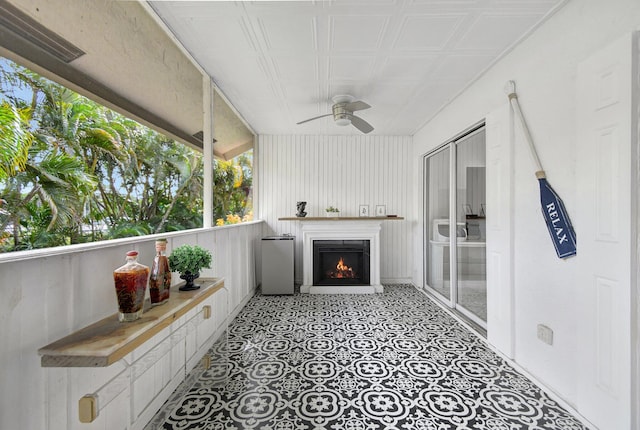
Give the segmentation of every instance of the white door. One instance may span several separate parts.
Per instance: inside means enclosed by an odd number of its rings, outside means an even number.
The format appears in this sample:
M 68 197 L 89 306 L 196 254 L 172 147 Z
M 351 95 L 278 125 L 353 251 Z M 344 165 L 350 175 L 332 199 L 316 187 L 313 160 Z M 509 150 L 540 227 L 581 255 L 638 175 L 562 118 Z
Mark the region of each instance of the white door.
M 633 328 L 632 301 L 636 299 L 631 289 L 636 287 L 636 247 L 637 153 L 637 111 L 632 107 L 634 84 L 632 61 L 637 51 L 633 36 L 629 35 L 592 56 L 579 65 L 576 90 L 577 104 L 576 129 L 577 215 L 575 219 L 578 236 L 578 269 L 577 280 L 581 292 L 576 299 L 579 305 L 577 345 L 579 349 L 576 360 L 579 367 L 578 388 L 578 410 L 601 430 L 633 429 L 632 415 L 638 406 L 631 403 L 632 379 L 638 376 L 633 368 L 631 348 L 632 336 L 637 336 L 638 327 Z

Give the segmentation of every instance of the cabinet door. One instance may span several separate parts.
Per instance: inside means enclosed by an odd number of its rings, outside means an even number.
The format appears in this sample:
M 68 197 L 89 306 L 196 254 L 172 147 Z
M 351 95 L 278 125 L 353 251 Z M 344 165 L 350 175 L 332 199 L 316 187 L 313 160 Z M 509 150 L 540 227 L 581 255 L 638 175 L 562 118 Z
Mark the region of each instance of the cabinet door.
M 198 309 L 202 316 L 197 327 L 197 345 L 198 349 L 210 346 L 213 337 L 216 333 L 218 327 L 216 326 L 217 320 L 215 314 L 218 310 L 215 305 L 218 300 L 224 300 L 220 291 L 218 291 L 198 306 Z M 205 308 L 208 309 L 205 313 Z

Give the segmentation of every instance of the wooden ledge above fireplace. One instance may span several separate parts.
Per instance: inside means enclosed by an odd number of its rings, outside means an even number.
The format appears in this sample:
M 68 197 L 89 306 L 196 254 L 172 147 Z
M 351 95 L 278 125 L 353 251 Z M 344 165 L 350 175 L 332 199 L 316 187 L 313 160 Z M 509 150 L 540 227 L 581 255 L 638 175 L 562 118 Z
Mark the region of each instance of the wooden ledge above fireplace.
M 280 221 L 357 221 L 380 220 L 404 220 L 404 217 L 394 216 L 385 216 L 383 217 L 281 217 L 277 219 Z

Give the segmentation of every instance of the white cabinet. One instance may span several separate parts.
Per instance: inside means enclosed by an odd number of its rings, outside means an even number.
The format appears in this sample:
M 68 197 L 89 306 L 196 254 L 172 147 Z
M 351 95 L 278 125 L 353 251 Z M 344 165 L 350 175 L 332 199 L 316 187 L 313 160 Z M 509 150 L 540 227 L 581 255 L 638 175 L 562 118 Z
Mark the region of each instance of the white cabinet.
M 55 417 L 56 423 L 49 423 L 49 427 L 84 430 L 103 429 L 142 429 L 151 419 L 191 370 L 201 363 L 202 358 L 215 341 L 226 329 L 228 311 L 228 292 L 222 279 L 213 279 L 200 291 L 192 294 L 194 300 L 185 300 L 185 295 L 172 291 L 175 301 L 150 309 L 138 323 L 114 324 L 108 318 L 40 349 L 43 367 L 48 367 L 49 399 L 55 394 L 68 393 L 67 400 L 50 405 L 50 416 Z M 58 410 L 66 406 L 66 415 Z M 87 332 L 101 334 L 90 337 Z

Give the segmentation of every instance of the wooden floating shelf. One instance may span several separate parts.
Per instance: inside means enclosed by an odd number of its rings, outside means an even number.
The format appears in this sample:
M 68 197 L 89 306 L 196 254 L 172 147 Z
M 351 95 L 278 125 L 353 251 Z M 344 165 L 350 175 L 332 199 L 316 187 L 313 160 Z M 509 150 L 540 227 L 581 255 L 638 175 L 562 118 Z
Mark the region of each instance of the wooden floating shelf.
M 383 217 L 281 217 L 277 219 L 280 221 L 357 221 L 380 220 L 404 220 L 404 217 L 394 216 L 385 216 Z
M 50 344 L 38 350 L 41 360 L 41 367 L 106 367 L 121 359 L 209 297 L 224 286 L 224 278 L 199 278 L 194 282 L 202 288 L 192 291 L 179 291 L 178 289 L 184 282 L 172 287 L 168 302 L 151 308 L 149 300 L 145 302 L 145 309 L 140 319 L 132 322 L 120 322 L 116 313 Z M 118 306 L 114 297 L 114 306 Z

